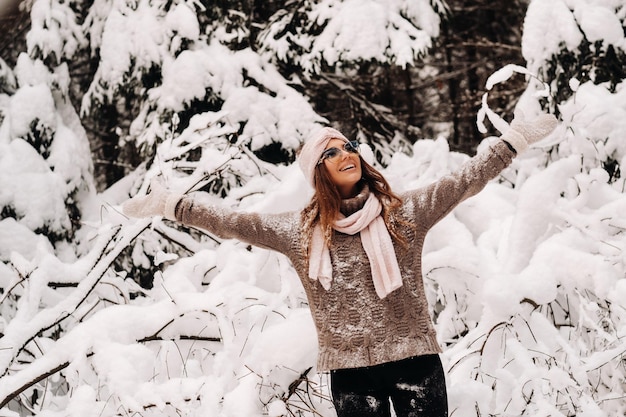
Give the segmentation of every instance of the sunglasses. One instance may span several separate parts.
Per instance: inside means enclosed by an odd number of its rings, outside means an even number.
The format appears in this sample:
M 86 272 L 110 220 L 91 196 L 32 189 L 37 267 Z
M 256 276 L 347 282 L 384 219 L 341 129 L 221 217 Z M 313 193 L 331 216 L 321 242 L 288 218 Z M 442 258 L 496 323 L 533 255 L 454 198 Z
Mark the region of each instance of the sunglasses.
M 329 161 L 333 163 L 337 162 L 340 156 L 344 151 L 348 153 L 354 153 L 359 154 L 358 146 L 359 148 L 359 141 L 350 141 L 343 144 L 343 150 L 336 147 L 333 147 L 325 150 L 322 154 L 317 164 L 317 165 L 321 164 L 324 160 L 328 159 Z

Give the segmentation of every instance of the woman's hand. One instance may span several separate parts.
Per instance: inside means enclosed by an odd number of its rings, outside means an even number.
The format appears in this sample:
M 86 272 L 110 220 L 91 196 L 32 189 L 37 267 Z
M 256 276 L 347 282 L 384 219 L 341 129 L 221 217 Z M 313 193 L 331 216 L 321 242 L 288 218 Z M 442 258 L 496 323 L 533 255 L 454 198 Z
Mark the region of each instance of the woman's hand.
M 176 220 L 175 213 L 176 204 L 179 202 L 182 196 L 168 192 L 157 180 L 150 183 L 150 192 L 146 195 L 136 196 L 128 200 L 122 204 L 122 210 L 124 214 L 130 217 L 141 218 L 145 217 L 162 216 L 170 220 Z
M 542 114 L 532 120 L 527 121 L 521 112 L 511 123 L 509 129 L 502 135 L 501 139 L 509 143 L 516 151 L 519 154 L 526 150 L 528 146 L 548 136 L 557 126 L 557 120 L 553 114 Z

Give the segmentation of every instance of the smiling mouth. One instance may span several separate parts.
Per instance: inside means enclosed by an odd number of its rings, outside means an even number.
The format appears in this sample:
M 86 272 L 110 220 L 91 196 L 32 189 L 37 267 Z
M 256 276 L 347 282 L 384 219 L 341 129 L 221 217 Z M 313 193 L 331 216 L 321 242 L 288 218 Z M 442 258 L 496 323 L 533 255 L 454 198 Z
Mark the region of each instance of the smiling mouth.
M 351 165 L 348 165 L 340 169 L 339 171 L 342 172 L 355 168 L 355 165 L 349 164 Z

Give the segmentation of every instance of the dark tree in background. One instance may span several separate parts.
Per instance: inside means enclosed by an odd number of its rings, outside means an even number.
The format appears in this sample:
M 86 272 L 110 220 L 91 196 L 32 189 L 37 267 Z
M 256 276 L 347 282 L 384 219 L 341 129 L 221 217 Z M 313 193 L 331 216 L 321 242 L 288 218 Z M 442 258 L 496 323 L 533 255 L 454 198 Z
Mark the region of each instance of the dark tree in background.
M 521 52 L 521 39 L 523 22 L 528 0 L 496 1 L 475 0 L 471 1 L 448 1 L 441 33 L 431 51 L 414 66 L 401 67 L 375 62 L 358 62 L 348 70 L 338 72 L 331 68 L 305 81 L 306 92 L 318 113 L 332 121 L 350 136 L 365 135 L 371 142 L 373 136 L 391 142 L 398 133 L 412 143 L 421 138 L 434 138 L 440 135 L 447 137 L 452 149 L 472 154 L 483 137 L 476 128 L 476 116 L 487 78 L 496 70 L 507 64 L 525 65 Z M 490 106 L 509 120 L 512 116 L 512 111 L 526 84 L 522 76 L 508 82 L 506 88 L 490 93 Z M 283 65 L 283 70 L 287 75 L 293 68 Z
M 478 132 L 475 121 L 486 80 L 494 71 L 507 64 L 524 65 L 520 47 L 523 21 L 528 4 L 528 0 L 498 1 L 447 1 L 446 9 L 440 9 L 434 1 L 431 6 L 444 17 L 440 35 L 431 49 L 412 65 L 402 67 L 373 61 L 353 63 L 338 70 L 334 67 L 323 68 L 321 72 L 312 77 L 303 77 L 305 91 L 319 114 L 332 121 L 347 134 L 372 142 L 397 142 L 395 148 L 403 148 L 421 138 L 434 138 L 440 135 L 448 138 L 452 149 L 472 153 L 483 136 Z M 509 120 L 518 97 L 525 87 L 524 79 L 520 77 L 508 83 L 505 90 L 492 92 L 490 105 Z M 301 21 L 295 17 L 305 15 L 304 2 L 289 2 L 285 7 L 299 10 L 291 12 L 293 25 Z M 277 12 L 276 2 L 272 2 L 273 9 L 255 13 L 261 18 Z M 281 68 L 286 77 L 295 70 L 292 66 L 283 64 Z M 259 3 L 254 6 L 260 10 L 266 7 Z
M 30 27 L 30 16 L 28 11 L 24 7 L 20 7 L 18 0 L 14 1 L 7 1 L 0 4 L 0 57 L 11 69 L 15 64 L 19 53 L 25 49 L 26 39 L 26 35 Z M 7 85 L 7 81 L 0 81 L 0 93 L 12 93 L 15 86 Z M 3 73 L 2 63 L 0 60 L 0 73 Z M 5 77 L 0 77 L 1 80 L 5 80 Z
M 495 71 L 504 65 L 511 64 L 525 65 L 521 52 L 521 41 L 523 21 L 528 4 L 528 0 L 477 0 L 471 1 L 449 0 L 450 18 L 444 22 L 442 35 L 438 46 L 433 55 L 432 65 L 438 68 L 438 72 L 433 81 L 438 86 L 439 102 L 433 103 L 432 113 L 421 118 L 420 122 L 427 126 L 437 122 L 448 122 L 452 124 L 448 137 L 451 148 L 470 153 L 482 137 L 476 126 L 476 116 L 487 78 Z M 519 96 L 527 86 L 521 76 L 506 84 L 506 89 L 495 90 L 490 95 L 490 106 L 506 118 L 510 120 L 515 105 Z
M 436 137 L 441 134 L 448 138 L 452 149 L 471 154 L 484 136 L 478 132 L 475 121 L 487 78 L 497 69 L 507 64 L 524 65 L 520 46 L 523 21 L 527 0 L 513 1 L 449 1 L 450 10 L 442 28 L 441 36 L 429 55 L 418 66 L 403 68 L 382 65 L 364 64 L 357 69 L 357 76 L 350 75 L 340 78 L 333 74 L 326 74 L 310 82 L 308 92 L 318 112 L 328 118 L 342 121 L 345 130 L 353 133 L 361 129 L 392 141 L 394 131 L 401 132 L 411 143 L 420 138 Z M 507 89 L 492 93 L 490 105 L 509 119 L 518 97 L 524 89 L 525 83 L 521 76 L 507 84 Z

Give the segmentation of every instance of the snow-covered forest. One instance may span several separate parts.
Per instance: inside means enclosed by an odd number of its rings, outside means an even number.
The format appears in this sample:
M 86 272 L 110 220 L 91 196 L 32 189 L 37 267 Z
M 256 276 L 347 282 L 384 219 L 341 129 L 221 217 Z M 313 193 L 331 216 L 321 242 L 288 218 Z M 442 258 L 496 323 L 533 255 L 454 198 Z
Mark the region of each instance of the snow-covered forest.
M 338 90 L 352 91 L 343 81 L 378 71 L 413 69 L 414 84 L 436 71 L 436 44 L 456 9 L 444 0 L 355 0 L 267 1 L 266 15 L 252 18 L 245 11 L 252 1 L 30 0 L 19 4 L 30 16 L 24 50 L 16 51 L 14 66 L 0 57 L 0 416 L 86 417 L 91 416 L 334 416 L 326 375 L 316 373 L 316 337 L 303 289 L 289 262 L 282 255 L 180 226 L 165 219 L 126 219 L 119 205 L 132 195 L 145 193 L 156 176 L 175 192 L 204 191 L 207 203 L 260 212 L 296 211 L 307 203 L 312 193 L 293 158 L 308 133 L 322 125 L 346 126 L 346 121 L 312 104 L 310 87 L 323 77 Z M 475 151 L 480 152 L 505 129 L 510 118 L 494 95 L 522 82 L 523 90 L 511 105 L 528 117 L 548 110 L 560 119 L 556 132 L 520 156 L 480 194 L 463 203 L 432 230 L 425 245 L 423 267 L 432 316 L 443 350 L 451 416 L 626 416 L 626 196 L 621 167 L 626 165 L 626 0 L 532 0 L 527 2 L 519 30 L 523 64 L 499 61 L 476 95 L 475 127 L 483 136 Z M 471 155 L 450 150 L 451 121 L 403 131 L 391 111 L 377 103 L 363 103 L 359 110 L 383 127 L 374 133 L 360 120 L 349 120 L 349 134 L 372 148 L 371 158 L 397 191 L 423 186 L 458 168 Z M 95 174 L 98 152 L 93 139 L 99 132 L 116 137 L 118 180 L 106 182 Z M 76 83 L 73 64 L 89 61 L 88 82 Z

